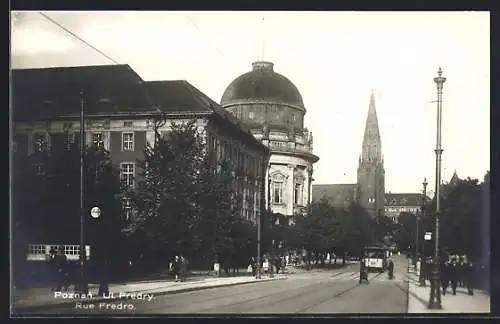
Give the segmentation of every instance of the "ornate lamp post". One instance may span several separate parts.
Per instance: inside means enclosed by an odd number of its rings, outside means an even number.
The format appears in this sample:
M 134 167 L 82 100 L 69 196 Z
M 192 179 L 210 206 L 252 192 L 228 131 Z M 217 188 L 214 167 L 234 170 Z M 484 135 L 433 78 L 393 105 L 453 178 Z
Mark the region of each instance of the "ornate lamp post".
M 421 255 L 422 255 L 420 268 L 419 275 L 419 285 L 420 287 L 424 287 L 426 286 L 424 274 L 424 266 L 425 262 L 424 257 L 424 240 L 422 240 L 422 244 Z M 425 212 L 426 192 L 426 188 L 428 184 L 426 180 L 426 178 L 424 178 L 424 182 L 422 183 L 423 187 L 423 193 L 421 211 L 421 219 L 420 219 L 422 226 L 422 232 L 424 232 L 423 220 L 425 217 Z M 417 229 L 418 227 L 418 222 L 417 224 Z
M 441 146 L 441 132 L 442 110 L 442 93 L 443 85 L 447 78 L 442 77 L 442 70 L 440 66 L 438 72 L 438 77 L 433 78 L 437 86 L 437 139 L 435 152 L 436 156 L 436 178 L 435 182 L 436 202 L 436 211 L 435 234 L 435 249 L 432 276 L 430 296 L 428 308 L 431 309 L 442 309 L 439 284 L 440 280 L 439 266 L 440 262 L 439 257 L 439 225 L 441 177 L 441 158 L 443 150 Z

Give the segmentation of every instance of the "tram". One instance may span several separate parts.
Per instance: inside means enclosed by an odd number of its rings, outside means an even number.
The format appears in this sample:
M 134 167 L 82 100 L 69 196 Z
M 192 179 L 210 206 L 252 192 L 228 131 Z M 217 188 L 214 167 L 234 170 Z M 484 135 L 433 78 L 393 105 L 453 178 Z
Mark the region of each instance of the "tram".
M 371 246 L 365 246 L 363 254 L 363 261 L 368 272 L 379 272 L 381 273 L 385 271 L 387 267 L 387 260 L 389 257 L 390 252 L 388 248 L 384 246 L 378 245 Z

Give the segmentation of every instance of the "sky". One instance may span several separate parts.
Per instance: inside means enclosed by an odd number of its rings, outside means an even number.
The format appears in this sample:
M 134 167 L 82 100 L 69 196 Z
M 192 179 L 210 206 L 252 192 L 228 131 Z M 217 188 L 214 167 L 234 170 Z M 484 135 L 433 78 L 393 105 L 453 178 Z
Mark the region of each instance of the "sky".
M 459 177 L 483 178 L 490 165 L 490 31 L 489 12 L 193 12 L 42 12 L 99 50 L 102 54 L 78 40 L 37 12 L 23 12 L 11 20 L 11 68 L 32 68 L 111 64 L 128 64 L 145 80 L 187 80 L 218 103 L 226 87 L 238 76 L 251 70 L 251 63 L 260 60 L 273 61 L 275 71 L 289 78 L 301 92 L 306 109 L 305 125 L 314 135 L 314 153 L 321 158 L 314 166 L 315 184 L 355 183 L 364 129 L 372 88 L 374 92 L 383 150 L 387 192 L 421 192 L 424 178 L 429 182 L 428 190 L 433 190 L 435 181 L 436 111 L 436 85 L 433 80 L 440 65 L 446 80 L 443 91 L 442 147 L 443 179 L 448 182 L 455 170 Z

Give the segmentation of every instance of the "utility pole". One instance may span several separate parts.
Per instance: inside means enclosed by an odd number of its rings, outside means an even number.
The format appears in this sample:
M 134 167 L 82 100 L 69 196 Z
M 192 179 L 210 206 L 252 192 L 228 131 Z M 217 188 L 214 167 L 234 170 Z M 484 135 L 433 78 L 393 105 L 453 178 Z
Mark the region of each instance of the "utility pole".
M 437 128 L 436 147 L 435 151 L 436 157 L 436 179 L 435 183 L 436 197 L 436 212 L 435 235 L 435 245 L 434 262 L 432 276 L 430 296 L 428 308 L 431 309 L 442 309 L 440 290 L 440 271 L 439 266 L 440 262 L 439 257 L 439 229 L 441 182 L 441 170 L 442 154 L 443 150 L 441 144 L 441 133 L 442 111 L 442 93 L 443 85 L 447 78 L 442 77 L 442 70 L 440 66 L 438 72 L 438 77 L 433 78 L 437 86 Z
M 84 237 L 85 218 L 84 195 L 84 167 L 85 145 L 85 129 L 84 106 L 84 93 L 82 89 L 80 92 L 80 103 L 81 107 L 80 116 L 80 251 L 79 255 L 80 259 L 80 286 L 79 293 L 88 293 L 88 287 L 85 276 L 85 263 L 86 255 Z
M 424 287 L 426 286 L 424 274 L 425 254 L 425 245 L 424 247 L 425 240 L 422 240 L 422 245 L 421 252 L 422 256 L 421 261 L 419 276 L 419 285 L 420 287 Z M 426 178 L 424 178 L 424 182 L 422 183 L 423 187 L 423 193 L 421 211 L 421 217 L 420 222 L 422 226 L 422 232 L 424 232 L 424 230 L 423 221 L 425 217 L 425 213 L 426 193 L 426 188 L 428 184 L 426 180 Z

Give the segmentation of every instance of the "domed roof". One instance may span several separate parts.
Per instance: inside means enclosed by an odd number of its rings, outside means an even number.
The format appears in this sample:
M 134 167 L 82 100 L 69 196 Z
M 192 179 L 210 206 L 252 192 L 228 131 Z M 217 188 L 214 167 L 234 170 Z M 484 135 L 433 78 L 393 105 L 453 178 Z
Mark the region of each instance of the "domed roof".
M 282 103 L 304 108 L 302 97 L 296 86 L 290 80 L 278 73 L 274 72 L 273 68 L 274 64 L 270 62 L 259 61 L 252 64 L 253 68 L 250 72 L 244 74 L 235 79 L 226 89 L 221 100 L 221 106 L 229 105 L 229 104 L 255 100 Z

